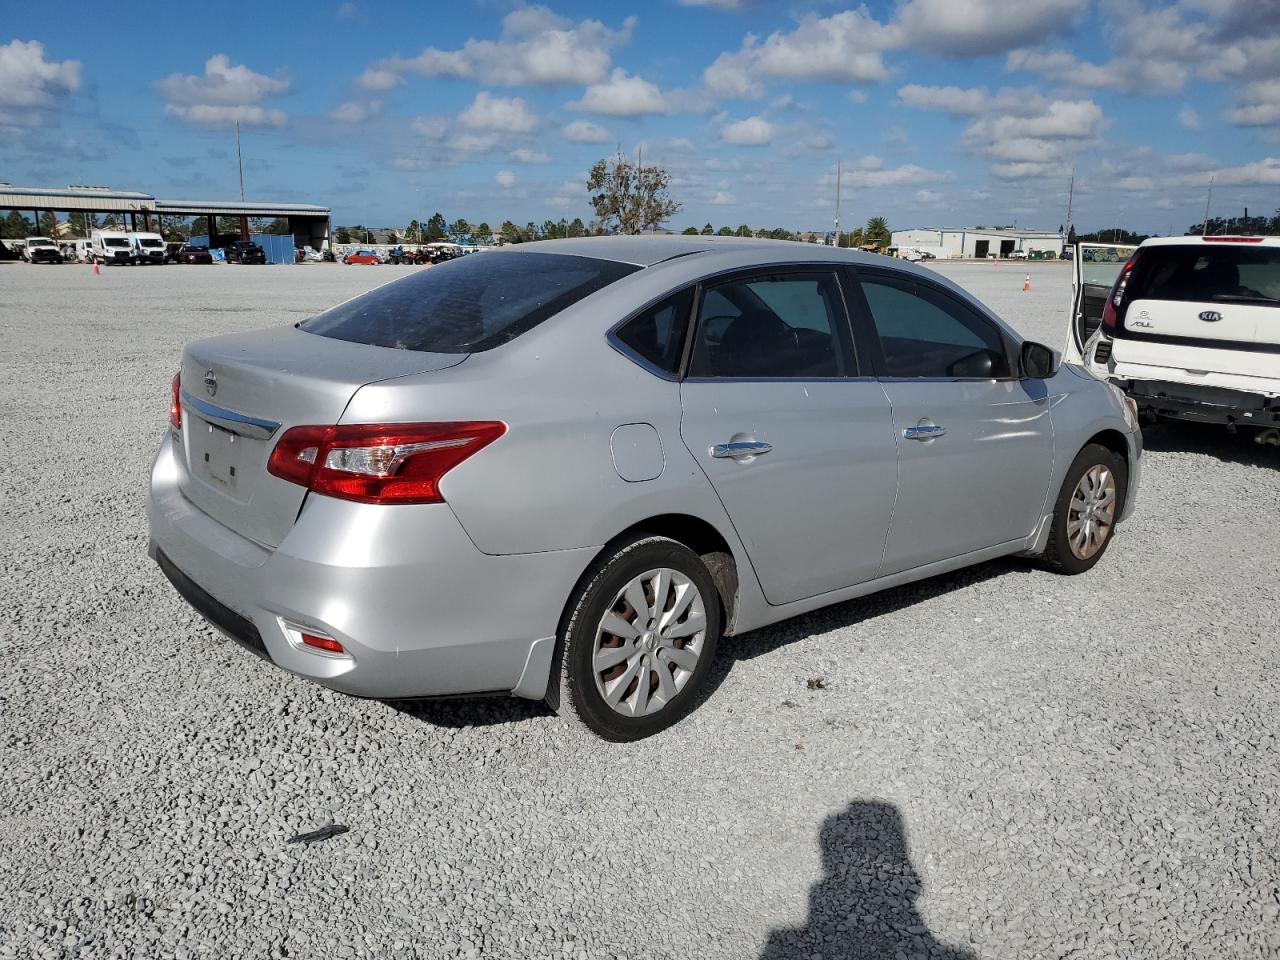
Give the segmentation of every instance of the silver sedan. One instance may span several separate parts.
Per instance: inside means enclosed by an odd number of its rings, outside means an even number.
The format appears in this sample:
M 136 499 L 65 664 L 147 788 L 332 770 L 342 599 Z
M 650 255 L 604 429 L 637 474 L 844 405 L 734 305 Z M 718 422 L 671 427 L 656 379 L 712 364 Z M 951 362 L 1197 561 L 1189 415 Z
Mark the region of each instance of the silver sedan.
M 610 740 L 635 740 L 670 726 L 695 704 L 719 641 L 801 613 L 1004 555 L 1024 554 L 1062 573 L 1082 573 L 1098 562 L 1135 500 L 1142 446 L 1136 416 L 1118 391 L 1018 335 L 958 287 L 929 271 L 878 257 L 796 243 L 680 236 L 552 241 L 475 255 L 414 273 L 298 324 L 192 343 L 172 383 L 170 418 L 150 480 L 151 554 L 182 595 L 213 624 L 272 663 L 340 691 L 384 699 L 492 692 L 542 700 Z

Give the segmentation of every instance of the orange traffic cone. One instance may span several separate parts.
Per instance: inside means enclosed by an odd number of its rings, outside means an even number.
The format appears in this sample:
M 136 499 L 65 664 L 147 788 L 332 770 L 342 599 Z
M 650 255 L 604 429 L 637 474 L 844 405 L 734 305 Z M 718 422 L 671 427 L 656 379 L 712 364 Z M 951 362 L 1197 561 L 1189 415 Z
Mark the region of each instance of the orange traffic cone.
M 1031 289 L 1031 279 L 1029 273 L 1025 276 L 1024 284 L 1022 290 L 1024 292 L 1029 292 Z
M 101 274 L 100 266 L 98 261 L 95 258 L 93 261 L 93 272 L 96 276 L 100 276 Z

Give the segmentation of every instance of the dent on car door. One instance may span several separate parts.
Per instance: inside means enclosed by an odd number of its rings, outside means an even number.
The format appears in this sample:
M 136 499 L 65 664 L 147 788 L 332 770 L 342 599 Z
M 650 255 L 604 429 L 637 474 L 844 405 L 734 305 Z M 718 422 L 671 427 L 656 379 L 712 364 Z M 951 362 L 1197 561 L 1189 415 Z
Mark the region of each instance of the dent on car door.
M 742 541 L 768 602 L 780 605 L 872 579 L 878 574 L 896 490 L 896 455 L 887 398 L 873 377 L 860 377 L 840 281 L 833 269 L 795 269 L 741 275 L 706 286 L 701 292 L 687 374 L 681 385 L 683 440 L 714 487 Z
M 1027 537 L 1043 514 L 1054 450 L 1049 398 L 1043 381 L 1017 379 L 1013 349 L 998 326 L 942 288 L 904 274 L 860 271 L 863 323 L 883 386 L 890 400 L 899 454 L 899 491 L 880 575 L 887 575 Z
M 1100 325 L 1106 299 L 1122 268 L 1137 247 L 1121 245 L 1077 242 L 1074 249 L 1072 299 L 1064 359 L 1070 362 L 1082 363 L 1086 344 Z

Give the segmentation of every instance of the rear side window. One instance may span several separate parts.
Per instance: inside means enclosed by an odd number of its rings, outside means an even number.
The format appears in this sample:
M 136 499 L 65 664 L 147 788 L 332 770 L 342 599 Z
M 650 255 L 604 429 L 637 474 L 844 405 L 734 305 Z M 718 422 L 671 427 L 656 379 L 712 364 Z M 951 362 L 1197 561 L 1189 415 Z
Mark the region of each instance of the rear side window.
M 1193 245 L 1150 246 L 1142 249 L 1126 297 L 1130 302 L 1141 299 L 1172 301 L 1256 303 L 1268 304 L 1280 302 L 1280 248 L 1271 246 L 1244 246 L 1198 243 Z
M 810 272 L 802 274 L 783 274 L 729 281 L 706 291 L 702 297 L 689 375 L 695 377 L 734 378 L 833 378 L 854 375 L 847 322 L 839 286 L 833 273 Z
M 1009 377 L 1009 366 L 1003 338 L 994 326 L 955 300 L 926 286 L 908 281 L 866 278 L 861 284 L 880 342 L 886 376 L 906 378 L 989 379 Z
M 639 269 L 632 264 L 548 253 L 477 253 L 425 269 L 405 279 L 373 290 L 298 325 L 311 333 L 351 342 L 410 350 L 443 353 L 481 352 L 511 341 L 582 298 Z
M 615 332 L 616 339 L 638 356 L 663 372 L 675 375 L 680 365 L 692 303 L 693 291 L 688 290 L 667 299 L 631 319 Z

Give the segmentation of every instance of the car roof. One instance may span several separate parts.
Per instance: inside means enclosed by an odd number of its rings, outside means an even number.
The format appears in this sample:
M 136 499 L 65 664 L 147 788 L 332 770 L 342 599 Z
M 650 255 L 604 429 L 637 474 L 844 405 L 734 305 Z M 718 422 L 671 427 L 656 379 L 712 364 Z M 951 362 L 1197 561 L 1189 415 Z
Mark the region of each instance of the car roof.
M 1255 246 L 1259 245 L 1272 246 L 1280 246 L 1280 236 L 1245 236 L 1241 235 L 1207 236 L 1190 235 L 1190 236 L 1156 237 L 1143 241 L 1141 246 L 1208 245 L 1212 246 L 1229 245 Z
M 647 267 L 673 259 L 704 253 L 739 255 L 743 266 L 770 260 L 798 260 L 884 264 L 884 256 L 854 250 L 798 241 L 696 235 L 618 235 L 541 241 L 504 246 L 502 252 L 535 252 L 596 258 Z

